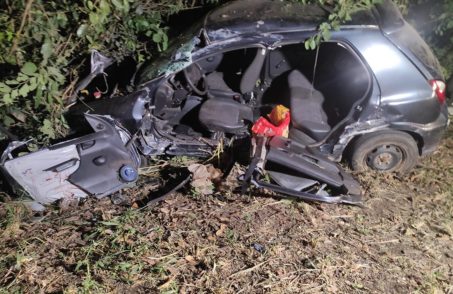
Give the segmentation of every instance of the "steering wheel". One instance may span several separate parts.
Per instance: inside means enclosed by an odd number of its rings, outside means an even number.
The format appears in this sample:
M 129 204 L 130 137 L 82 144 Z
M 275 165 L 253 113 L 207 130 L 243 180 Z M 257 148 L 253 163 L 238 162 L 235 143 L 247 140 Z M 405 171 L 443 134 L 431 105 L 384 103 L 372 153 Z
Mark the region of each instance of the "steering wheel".
M 187 82 L 188 86 L 197 94 L 202 96 L 207 94 L 207 88 L 206 77 L 201 68 L 197 63 L 194 63 L 184 69 L 183 70 L 184 77 Z M 200 85 L 203 88 L 199 88 Z

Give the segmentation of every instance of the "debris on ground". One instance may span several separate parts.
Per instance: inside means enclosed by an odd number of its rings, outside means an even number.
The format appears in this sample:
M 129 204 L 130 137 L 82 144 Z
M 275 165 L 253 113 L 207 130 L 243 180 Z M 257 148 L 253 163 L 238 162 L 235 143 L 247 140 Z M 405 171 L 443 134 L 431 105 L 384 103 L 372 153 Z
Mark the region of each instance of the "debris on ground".
M 359 176 L 364 192 L 364 208 L 303 202 L 262 196 L 262 194 L 242 195 L 232 192 L 239 185 L 236 177 L 244 172 L 243 167 L 235 165 L 220 189 L 212 195 L 201 195 L 194 197 L 189 193 L 175 193 L 147 209 L 141 210 L 115 205 L 108 199 L 87 199 L 79 203 L 77 208 L 64 211 L 50 208 L 37 219 L 20 203 L 11 201 L 0 204 L 0 293 L 72 293 L 81 292 L 198 293 L 202 291 L 216 293 L 324 293 L 452 293 L 453 277 L 453 214 L 453 125 L 448 135 L 435 155 L 423 160 L 418 168 L 404 178 L 398 176 L 373 173 Z M 132 203 L 152 193 L 145 178 L 136 187 L 127 190 L 122 195 Z
M 198 193 L 202 195 L 209 195 L 213 193 L 215 187 L 215 183 L 219 181 L 223 174 L 220 170 L 216 168 L 211 164 L 207 164 L 207 165 L 195 163 L 190 165 L 188 169 L 192 174 L 191 187 Z

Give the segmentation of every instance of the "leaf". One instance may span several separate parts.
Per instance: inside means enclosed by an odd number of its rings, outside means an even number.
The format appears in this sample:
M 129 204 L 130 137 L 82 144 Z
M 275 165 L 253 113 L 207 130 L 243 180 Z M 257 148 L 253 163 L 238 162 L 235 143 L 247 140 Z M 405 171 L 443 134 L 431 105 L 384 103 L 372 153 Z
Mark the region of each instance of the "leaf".
M 128 13 L 130 11 L 130 7 L 129 2 L 128 0 L 123 0 L 123 9 L 124 13 Z
M 157 34 L 154 34 L 152 38 L 153 40 L 153 42 L 157 43 L 161 43 L 162 41 L 162 35 L 159 33 L 155 33 Z
M 57 82 L 61 84 L 64 83 L 65 77 L 63 76 L 58 68 L 51 66 L 50 66 L 46 68 L 48 72 L 48 74 L 53 76 Z
M 40 87 L 37 87 L 36 93 L 34 97 L 35 107 L 38 107 L 42 102 L 42 98 L 43 90 L 42 86 L 38 86 Z
M 80 26 L 79 27 L 76 32 L 76 34 L 78 37 L 82 37 L 85 33 L 88 27 L 88 25 L 87 24 L 83 24 Z
M 41 128 L 39 129 L 41 133 L 47 136 L 52 139 L 53 139 L 57 136 L 55 136 L 55 131 L 52 124 L 50 120 L 46 119 L 45 119 Z
M 312 50 L 316 49 L 316 43 L 315 39 L 311 39 L 310 42 L 309 46 L 311 50 L 312 48 Z
M 91 24 L 96 25 L 99 23 L 99 17 L 97 13 L 93 12 L 92 11 L 89 15 L 89 19 L 91 23 Z
M 52 46 L 50 42 L 51 41 L 46 41 L 42 46 L 40 51 L 42 55 L 44 60 L 47 60 L 52 54 Z
M 16 80 L 8 80 L 4 82 L 6 83 L 4 84 L 11 85 L 16 85 L 20 83 Z
M 25 97 L 27 96 L 30 91 L 29 85 L 27 84 L 23 84 L 25 85 L 21 85 L 23 86 L 19 88 L 18 92 L 20 96 Z
M 226 225 L 222 223 L 220 226 L 219 230 L 216 231 L 215 235 L 219 237 L 224 235 L 226 228 L 227 230 L 227 225 Z
M 68 19 L 64 12 L 58 12 L 57 15 L 57 19 L 58 23 L 61 28 L 65 28 L 68 22 Z
M 11 99 L 14 100 L 16 99 L 14 98 L 18 98 L 17 97 L 19 93 L 18 94 L 18 89 L 15 89 L 11 91 Z
M 7 127 L 12 126 L 10 125 L 14 124 L 15 121 L 9 116 L 4 116 L 3 119 L 3 124 Z
M 190 264 L 193 266 L 196 266 L 198 263 L 193 256 L 189 255 L 187 255 L 186 257 L 185 255 L 185 260 Z
M 11 42 L 13 39 L 15 35 L 13 31 L 8 30 L 7 32 L 6 30 L 7 40 L 9 42 Z
M 86 39 L 88 40 L 91 45 L 95 42 L 94 41 L 89 35 L 86 35 Z
M 116 9 L 121 11 L 122 10 L 124 9 L 122 2 L 118 0 L 111 0 L 112 4 L 114 5 Z
M 322 31 L 322 35 L 323 39 L 327 41 L 328 39 L 329 41 L 331 37 L 331 33 L 330 30 L 325 30 L 327 31 Z
M 9 93 L 11 92 L 11 88 L 7 85 L 5 83 L 1 83 L 0 81 L 0 92 L 5 93 Z
M 162 48 L 164 51 L 167 50 L 168 46 L 168 38 L 167 34 L 164 33 L 163 35 Z
M 16 79 L 17 82 L 19 82 L 15 84 L 18 84 L 22 82 L 26 82 L 25 81 L 29 80 L 29 76 L 26 75 L 22 73 L 19 73 Z
M 109 1 L 101 0 L 100 0 L 99 7 L 100 12 L 105 15 L 106 15 L 110 14 L 111 10 L 110 11 L 110 6 L 108 2 Z
M 23 123 L 27 122 L 26 121 L 26 114 L 18 110 L 15 110 L 10 113 L 14 118 Z
M 24 74 L 29 76 L 33 74 L 37 71 L 37 67 L 34 63 L 30 62 L 26 62 L 21 69 L 21 72 Z
M 29 91 L 34 91 L 37 87 L 37 79 L 36 77 L 32 77 L 29 81 L 30 82 L 29 87 Z
M 14 100 L 12 99 L 10 94 L 8 93 L 9 94 L 5 94 L 3 97 L 3 101 L 5 105 L 9 105 L 13 104 Z

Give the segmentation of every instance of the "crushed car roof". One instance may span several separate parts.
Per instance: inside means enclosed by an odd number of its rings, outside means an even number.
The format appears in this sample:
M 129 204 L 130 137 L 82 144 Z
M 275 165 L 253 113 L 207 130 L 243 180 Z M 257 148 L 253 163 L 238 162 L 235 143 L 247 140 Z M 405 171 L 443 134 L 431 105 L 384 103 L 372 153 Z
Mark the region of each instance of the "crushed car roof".
M 204 24 L 204 29 L 210 42 L 215 42 L 241 36 L 261 34 L 262 33 L 272 33 L 307 30 L 314 30 L 324 21 L 328 20 L 329 10 L 319 5 L 295 3 L 270 0 L 236 0 L 228 3 L 212 11 L 206 16 Z M 371 25 L 376 26 L 378 23 L 373 15 L 372 11 L 362 11 L 355 14 L 353 19 L 346 24 L 351 25 Z

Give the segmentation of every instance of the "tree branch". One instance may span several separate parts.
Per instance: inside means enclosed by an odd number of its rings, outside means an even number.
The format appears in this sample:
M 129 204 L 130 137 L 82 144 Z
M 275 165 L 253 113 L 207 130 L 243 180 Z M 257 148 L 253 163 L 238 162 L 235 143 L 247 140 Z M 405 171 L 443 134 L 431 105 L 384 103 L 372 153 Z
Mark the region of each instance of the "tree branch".
M 23 29 L 24 29 L 27 18 L 30 12 L 31 7 L 33 2 L 33 0 L 28 0 L 25 7 L 24 11 L 22 15 L 22 19 L 21 22 L 20 27 L 13 42 L 13 44 L 10 51 L 10 55 L 13 55 L 17 49 L 21 36 Z

